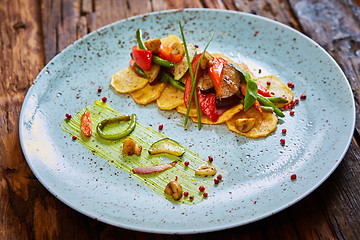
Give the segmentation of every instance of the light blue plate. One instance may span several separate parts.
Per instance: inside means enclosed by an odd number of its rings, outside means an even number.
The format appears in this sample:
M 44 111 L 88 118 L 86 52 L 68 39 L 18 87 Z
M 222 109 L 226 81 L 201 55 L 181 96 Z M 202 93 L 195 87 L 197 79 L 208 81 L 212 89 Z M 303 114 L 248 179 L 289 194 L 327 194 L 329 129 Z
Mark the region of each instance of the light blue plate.
M 124 228 L 148 232 L 182 234 L 214 231 L 238 226 L 264 218 L 288 207 L 306 196 L 326 180 L 339 164 L 347 150 L 353 133 L 355 121 L 355 108 L 352 92 L 345 76 L 331 56 L 309 38 L 287 26 L 262 17 L 232 11 L 192 9 L 192 10 L 159 12 L 120 21 L 100 29 L 77 41 L 59 54 L 42 70 L 29 90 L 23 104 L 20 120 L 20 136 L 22 148 L 29 165 L 39 180 L 49 191 L 66 204 L 80 212 L 104 222 Z M 182 127 L 184 118 L 174 111 L 161 111 L 153 104 L 146 106 L 136 105 L 129 96 L 116 93 L 109 85 L 111 76 L 120 69 L 127 67 L 129 63 L 131 47 L 136 44 L 135 31 L 140 27 L 152 37 L 161 37 L 171 34 L 181 35 L 178 24 L 181 19 L 187 40 L 204 48 L 212 30 L 217 31 L 209 47 L 209 52 L 220 52 L 249 65 L 251 70 L 261 75 L 274 74 L 286 83 L 292 81 L 295 85 L 295 98 L 306 92 L 307 98 L 295 106 L 295 116 L 289 116 L 289 111 L 285 112 L 286 117 L 280 120 L 277 130 L 266 138 L 250 139 L 231 133 L 225 125 L 204 126 L 200 132 L 193 122 L 186 132 Z M 212 189 L 209 198 L 194 206 L 173 204 L 141 185 L 127 173 L 96 156 L 60 129 L 60 125 L 66 113 L 74 114 L 86 105 L 102 98 L 105 95 L 113 108 L 124 113 L 136 113 L 141 124 L 156 128 L 160 124 L 164 125 L 163 132 L 206 158 L 212 155 L 216 164 L 227 173 L 221 183 Z M 287 141 L 284 147 L 279 142 L 282 137 Z M 298 175 L 295 181 L 290 180 L 292 174 Z M 286 136 L 280 131 L 284 128 L 288 129 Z M 100 93 L 96 92 L 100 86 L 104 90 Z

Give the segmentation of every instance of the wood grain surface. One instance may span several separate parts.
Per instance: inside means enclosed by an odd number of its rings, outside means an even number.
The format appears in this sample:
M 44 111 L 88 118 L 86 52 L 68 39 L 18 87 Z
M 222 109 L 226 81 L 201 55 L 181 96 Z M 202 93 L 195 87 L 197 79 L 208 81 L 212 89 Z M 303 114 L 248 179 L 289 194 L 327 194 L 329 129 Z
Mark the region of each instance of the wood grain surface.
M 183 0 L 38 0 L 0 0 L 0 187 L 0 239 L 199 239 L 360 239 L 360 133 L 360 124 L 359 104 L 360 98 L 360 12 L 359 1 L 352 0 Z M 297 29 L 317 42 L 329 52 L 345 72 L 354 93 L 357 110 L 357 121 L 353 139 L 344 160 L 327 181 L 307 197 L 296 204 L 281 212 L 258 222 L 227 230 L 196 235 L 174 236 L 137 232 L 110 226 L 87 217 L 73 210 L 58 200 L 43 187 L 30 170 L 22 153 L 19 139 L 18 126 L 20 110 L 25 94 L 39 72 L 56 54 L 79 38 L 107 24 L 139 14 L 168 9 L 183 9 L 185 8 L 219 8 L 252 13 L 273 19 Z

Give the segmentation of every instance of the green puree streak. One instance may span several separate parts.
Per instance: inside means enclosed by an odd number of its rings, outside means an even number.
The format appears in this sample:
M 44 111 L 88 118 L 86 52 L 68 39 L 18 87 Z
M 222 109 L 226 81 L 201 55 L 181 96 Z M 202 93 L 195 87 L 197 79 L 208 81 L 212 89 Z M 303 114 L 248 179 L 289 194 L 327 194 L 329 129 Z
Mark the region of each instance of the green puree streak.
M 202 192 L 198 191 L 200 186 L 204 186 L 207 193 L 211 196 L 210 188 L 213 184 L 213 177 L 199 177 L 195 176 L 195 170 L 198 166 L 208 164 L 208 162 L 200 158 L 198 155 L 187 148 L 185 154 L 181 157 L 176 157 L 168 154 L 154 155 L 149 155 L 148 150 L 151 144 L 160 139 L 166 137 L 164 134 L 142 125 L 137 122 L 135 129 L 128 137 L 134 139 L 136 143 L 142 146 L 142 152 L 140 156 L 127 156 L 122 153 L 122 146 L 125 138 L 114 141 L 109 141 L 101 138 L 96 131 L 96 127 L 99 122 L 104 119 L 117 116 L 124 115 L 110 108 L 109 105 L 100 101 L 96 101 L 95 103 L 82 109 L 74 116 L 70 120 L 66 119 L 61 124 L 62 130 L 68 133 L 72 136 L 77 136 L 77 141 L 79 142 L 93 153 L 108 160 L 112 164 L 131 174 L 141 183 L 147 186 L 153 191 L 171 201 L 176 202 L 170 197 L 164 193 L 165 186 L 171 181 L 174 181 L 177 176 L 179 182 L 182 186 L 183 192 L 188 191 L 190 196 L 194 196 L 193 201 L 187 197 L 183 197 L 177 202 L 187 204 L 197 204 L 203 200 Z M 139 166 L 151 166 L 170 162 L 177 161 L 177 164 L 172 168 L 160 173 L 143 175 L 133 174 L 132 169 Z M 89 138 L 82 135 L 80 127 L 81 121 L 81 117 L 86 110 L 91 112 L 93 135 Z M 117 132 L 127 127 L 127 122 L 110 124 L 104 128 L 104 132 Z M 188 160 L 190 165 L 186 167 L 183 163 Z

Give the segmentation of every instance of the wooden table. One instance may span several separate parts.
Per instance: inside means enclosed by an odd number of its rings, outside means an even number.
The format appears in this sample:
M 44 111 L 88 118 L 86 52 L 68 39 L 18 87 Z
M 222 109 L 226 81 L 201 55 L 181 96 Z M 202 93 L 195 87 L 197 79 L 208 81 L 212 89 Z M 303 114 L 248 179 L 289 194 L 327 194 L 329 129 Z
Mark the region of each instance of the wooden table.
M 360 93 L 360 9 L 358 0 L 251 0 L 246 1 L 226 0 L 118 0 L 0 0 L 0 77 L 0 199 L 0 239 L 193 239 L 197 238 L 216 239 L 359 239 L 360 233 L 360 120 L 359 107 Z M 317 42 L 333 56 L 345 73 L 352 87 L 357 107 L 357 120 L 355 132 L 349 149 L 342 163 L 324 184 L 300 202 L 273 216 L 248 225 L 218 232 L 195 235 L 175 236 L 159 235 L 132 231 L 111 226 L 87 217 L 66 206 L 47 191 L 35 177 L 27 165 L 20 146 L 18 124 L 21 107 L 25 94 L 39 72 L 50 59 L 75 40 L 100 27 L 118 20 L 144 13 L 175 8 L 211 8 L 228 9 L 261 15 L 284 23 L 302 32 Z

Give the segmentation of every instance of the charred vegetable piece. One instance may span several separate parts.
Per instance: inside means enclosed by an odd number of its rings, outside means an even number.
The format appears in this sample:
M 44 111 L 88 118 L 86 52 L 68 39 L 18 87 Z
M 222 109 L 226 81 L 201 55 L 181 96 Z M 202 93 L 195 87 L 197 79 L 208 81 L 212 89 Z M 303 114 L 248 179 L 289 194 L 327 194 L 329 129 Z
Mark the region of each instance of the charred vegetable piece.
M 202 70 L 206 70 L 207 69 L 213 65 L 213 61 L 214 57 L 208 52 L 205 51 L 204 54 L 203 58 L 201 59 L 200 66 Z
M 92 136 L 92 129 L 91 118 L 91 114 L 90 112 L 86 112 L 82 115 L 81 120 L 81 130 L 84 135 L 88 137 Z
M 187 62 L 187 58 L 185 56 L 181 61 L 175 64 L 174 69 L 174 79 L 176 80 L 180 80 L 187 72 L 189 68 L 189 66 Z M 187 48 L 190 60 L 190 62 L 194 59 L 196 52 L 195 46 L 190 43 L 187 43 Z
M 182 186 L 176 181 L 171 181 L 173 182 L 169 182 L 165 188 L 164 192 L 169 195 L 172 196 L 175 201 L 180 200 L 183 194 Z
M 255 123 L 255 118 L 240 118 L 242 119 L 237 119 L 235 122 L 237 129 L 242 132 L 245 133 L 249 131 L 254 127 Z
M 210 76 L 209 72 L 204 72 L 204 74 L 202 74 L 198 80 L 197 84 L 197 88 L 199 88 L 202 94 L 206 94 L 215 93 L 215 90 L 213 82 L 211 77 Z
M 223 58 L 215 58 L 212 60 L 213 62 L 212 66 L 210 66 L 209 71 L 210 76 L 216 91 L 218 97 L 221 98 L 222 96 L 222 90 L 221 86 L 223 70 L 224 68 L 224 64 L 228 61 Z
M 185 88 L 184 84 L 183 83 L 179 81 L 175 81 L 173 77 L 172 78 L 171 74 L 167 73 L 168 72 L 163 71 L 161 76 L 160 79 L 161 82 L 168 82 L 176 88 L 183 92 L 184 92 Z
M 156 142 L 151 145 L 148 151 L 150 155 L 162 154 L 163 153 L 170 154 L 176 156 L 181 156 L 185 153 L 185 149 L 177 142 L 176 141 L 169 138 L 165 138 Z
M 161 43 L 161 42 L 160 38 L 156 38 L 154 39 L 150 39 L 144 42 L 145 47 L 149 50 L 153 52 L 152 53 L 157 55 L 158 54 L 159 54 Z
M 124 154 L 130 156 L 134 154 L 138 156 L 142 155 L 141 154 L 142 148 L 141 146 L 136 144 L 134 140 L 131 138 L 126 138 L 124 141 L 123 146 L 123 150 L 122 150 Z
M 171 62 L 177 63 L 181 61 L 182 61 L 183 58 L 185 53 L 184 46 L 181 44 L 176 42 L 171 45 L 163 44 L 160 45 L 159 56 L 163 59 L 167 60 Z
M 217 171 L 215 167 L 211 165 L 201 165 L 203 166 L 199 166 L 195 171 L 195 175 L 202 176 L 211 176 L 215 175 Z
M 133 169 L 132 168 L 133 173 L 138 174 L 151 174 L 161 172 L 173 167 L 174 166 L 175 166 L 177 162 L 176 161 L 172 161 L 174 162 L 162 164 L 154 166 L 141 167 L 137 167 Z
M 221 95 L 217 95 L 216 101 L 216 105 L 217 109 L 222 109 L 230 107 L 235 105 L 239 103 L 239 99 L 238 95 L 240 95 L 240 81 L 241 83 L 240 73 L 231 65 L 227 63 L 224 63 L 221 85 Z
M 165 60 L 155 55 L 151 55 L 151 62 L 160 66 L 168 67 L 170 68 L 174 67 L 175 63 Z M 142 33 L 141 29 L 137 29 L 136 34 L 137 41 L 138 45 L 138 48 L 144 51 L 148 51 L 151 53 L 153 53 L 149 50 L 147 50 L 142 38 Z M 133 55 L 134 59 L 139 66 L 144 70 L 147 71 L 146 69 L 142 68 L 142 67 L 136 60 L 134 55 L 134 51 L 133 50 Z M 148 65 L 148 58 L 146 58 L 146 62 Z
M 101 137 L 107 140 L 117 140 L 126 136 L 130 134 L 134 129 L 136 125 L 136 115 L 134 114 L 132 114 L 130 118 L 130 116 L 122 116 L 113 118 L 105 119 L 98 123 L 97 128 L 97 132 L 99 135 Z M 120 122 L 121 121 L 130 121 L 129 125 L 128 126 L 125 130 L 122 131 L 117 133 L 111 134 L 103 132 L 103 128 L 108 124 L 116 122 Z

